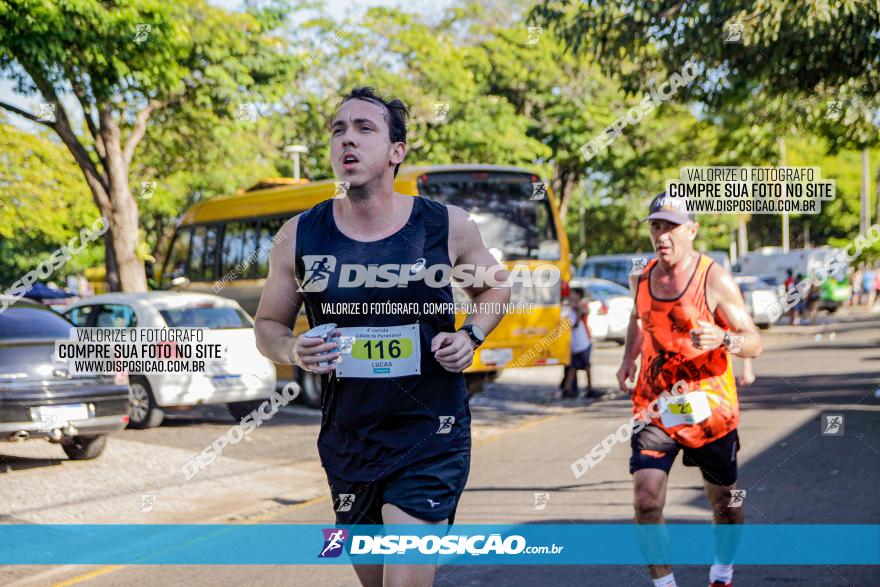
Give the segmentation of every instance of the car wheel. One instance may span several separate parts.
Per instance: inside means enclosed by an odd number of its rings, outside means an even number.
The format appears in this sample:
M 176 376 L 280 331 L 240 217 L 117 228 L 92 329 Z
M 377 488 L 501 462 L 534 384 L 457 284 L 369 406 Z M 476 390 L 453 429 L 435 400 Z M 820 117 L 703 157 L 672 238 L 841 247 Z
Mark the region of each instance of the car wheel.
M 106 446 L 107 440 L 107 435 L 102 435 L 91 437 L 75 436 L 62 443 L 62 448 L 68 457 L 72 460 L 87 460 L 97 458 L 102 453 Z
M 137 377 L 130 378 L 130 400 L 129 427 L 137 429 L 144 429 L 159 426 L 164 418 L 164 412 L 156 403 L 152 390 L 149 383 L 145 378 Z
M 312 408 L 322 408 L 322 402 L 321 375 L 301 369 L 299 371 L 299 381 L 301 389 L 300 397 L 305 405 Z
M 260 401 L 258 400 L 228 403 L 227 407 L 231 415 L 232 415 L 238 423 L 244 418 L 262 405 L 263 402 L 269 399 Z
M 771 323 L 757 323 L 758 328 L 762 330 L 766 330 L 770 328 L 771 327 Z

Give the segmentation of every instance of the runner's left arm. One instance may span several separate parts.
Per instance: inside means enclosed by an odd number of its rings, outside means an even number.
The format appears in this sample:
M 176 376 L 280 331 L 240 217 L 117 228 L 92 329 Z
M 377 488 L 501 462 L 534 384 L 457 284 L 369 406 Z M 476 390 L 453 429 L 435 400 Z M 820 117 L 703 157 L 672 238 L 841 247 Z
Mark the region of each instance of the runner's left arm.
M 493 278 L 496 283 L 507 281 L 508 273 L 489 251 L 484 244 L 476 223 L 465 210 L 456 206 L 448 205 L 449 217 L 449 252 L 453 267 L 463 265 L 487 268 L 485 283 L 463 288 L 468 297 L 477 305 L 477 312 L 470 314 L 465 322 L 478 325 L 487 336 L 500 322 L 506 313 L 493 311 L 494 307 L 509 303 L 511 295 L 511 286 L 492 287 L 490 283 Z
M 449 220 L 448 251 L 453 267 L 468 264 L 473 268 L 486 266 L 486 283 L 494 277 L 495 283 L 507 281 L 508 274 L 485 247 L 476 224 L 464 210 L 458 207 L 447 205 Z M 476 304 L 477 310 L 468 315 L 464 323 L 477 325 L 487 336 L 497 325 L 505 314 L 503 307 L 510 299 L 510 288 L 476 283 L 469 287 L 463 288 L 470 299 Z M 441 332 L 432 339 L 431 350 L 439 363 L 447 370 L 453 372 L 461 372 L 472 364 L 475 345 L 466 334 Z M 480 275 L 474 271 L 470 271 L 469 275 Z
M 759 332 L 746 308 L 741 292 L 730 273 L 717 265 L 713 265 L 708 272 L 706 284 L 706 298 L 710 308 L 715 305 L 715 314 L 730 326 L 731 344 L 727 347 L 731 354 L 745 358 L 759 356 L 762 351 L 762 342 Z M 697 320 L 698 328 L 691 331 L 691 339 L 695 346 L 702 350 L 711 350 L 723 345 L 725 331 L 716 324 Z

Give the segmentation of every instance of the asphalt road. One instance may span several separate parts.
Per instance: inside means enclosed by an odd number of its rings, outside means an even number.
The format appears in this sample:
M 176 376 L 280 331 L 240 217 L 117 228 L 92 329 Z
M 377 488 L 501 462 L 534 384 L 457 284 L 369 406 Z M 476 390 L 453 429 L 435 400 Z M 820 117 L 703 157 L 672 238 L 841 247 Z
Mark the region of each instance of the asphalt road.
M 314 445 L 320 416 L 301 407 L 285 411 L 243 443 L 227 448 L 222 458 L 189 482 L 182 478 L 180 466 L 234 423 L 221 408 L 206 408 L 173 415 L 158 430 L 128 430 L 113 438 L 106 454 L 94 462 L 66 462 L 59 448 L 42 442 L 0 445 L 0 521 L 11 523 L 160 523 L 183 522 L 332 523 L 332 509 Z M 740 467 L 740 486 L 748 491 L 744 506 L 747 523 L 880 523 L 880 503 L 876 489 L 880 476 L 880 403 L 873 393 L 880 385 L 880 317 L 873 315 L 817 327 L 775 329 L 766 336 L 765 353 L 756 363 L 758 382 L 740 393 L 742 407 Z M 510 372 L 474 402 L 474 451 L 470 478 L 458 512 L 458 523 L 617 523 L 632 520 L 632 484 L 627 468 L 629 447 L 621 446 L 580 480 L 571 475 L 570 464 L 628 418 L 628 401 L 621 399 L 561 401 L 557 398 L 558 367 Z M 205 585 L 357 585 L 349 567 L 229 566 L 7 567 L 0 570 L 0 583 L 18 585 L 88 585 L 93 587 L 122 584 Z M 645 569 L 638 566 L 547 566 L 537 567 L 441 566 L 436 585 L 497 585 L 650 585 Z M 739 566 L 736 585 L 880 585 L 880 571 L 875 567 L 836 566 L 768 567 Z M 674 522 L 708 521 L 709 515 L 698 471 L 681 466 L 680 458 L 672 471 L 666 509 L 667 520 Z M 599 383 L 610 387 L 622 349 L 609 344 L 594 350 L 594 376 Z M 679 586 L 707 585 L 706 567 L 676 567 Z M 845 415 L 845 433 L 841 436 L 821 435 L 821 415 L 828 413 Z M 534 511 L 534 492 L 550 493 L 546 509 Z

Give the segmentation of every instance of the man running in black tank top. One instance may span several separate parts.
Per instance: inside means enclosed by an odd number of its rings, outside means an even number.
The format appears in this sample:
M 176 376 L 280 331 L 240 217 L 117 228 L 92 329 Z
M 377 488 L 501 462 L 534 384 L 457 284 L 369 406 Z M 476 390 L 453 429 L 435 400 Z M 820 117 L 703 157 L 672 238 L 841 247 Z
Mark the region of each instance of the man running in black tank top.
M 365 87 L 346 95 L 331 124 L 331 164 L 338 180 L 349 184 L 345 197 L 327 200 L 287 222 L 280 230 L 296 248 L 274 247 L 270 259 L 270 270 L 256 317 L 257 345 L 263 354 L 277 363 L 292 363 L 322 376 L 324 400 L 318 447 L 334 501 L 337 524 L 451 524 L 470 469 L 470 414 L 462 371 L 470 365 L 476 348 L 501 320 L 502 314 L 472 314 L 456 332 L 453 313 L 423 313 L 426 305 L 453 302 L 451 286 L 435 287 L 437 280 L 410 279 L 405 287 L 380 287 L 368 281 L 358 288 L 342 282 L 340 267 L 399 264 L 405 276 L 435 265 L 497 267 L 487 273 L 501 283 L 508 277 L 484 245 L 475 223 L 463 209 L 397 193 L 393 189 L 394 177 L 406 154 L 406 107 L 398 100 L 386 101 Z M 435 568 L 429 565 L 359 565 L 354 568 L 362 585 L 432 585 Z M 294 336 L 290 328 L 304 303 L 311 327 L 335 322 L 341 335 L 357 337 L 360 352 L 340 354 L 335 343 L 316 338 Z M 417 313 L 328 313 L 327 308 L 389 302 L 410 305 Z M 464 290 L 478 307 L 489 308 L 509 302 L 509 288 L 471 287 Z M 327 260 L 321 267 L 326 278 L 314 279 L 314 262 Z

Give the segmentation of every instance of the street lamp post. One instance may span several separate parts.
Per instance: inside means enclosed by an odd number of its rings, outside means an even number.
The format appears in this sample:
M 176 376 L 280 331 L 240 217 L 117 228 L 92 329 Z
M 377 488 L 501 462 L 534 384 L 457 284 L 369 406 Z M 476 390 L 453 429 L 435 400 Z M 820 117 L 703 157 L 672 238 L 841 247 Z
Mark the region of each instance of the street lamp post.
M 283 152 L 291 155 L 293 160 L 294 166 L 293 175 L 294 179 L 300 179 L 300 155 L 308 152 L 308 148 L 303 145 L 288 145 L 283 147 Z

